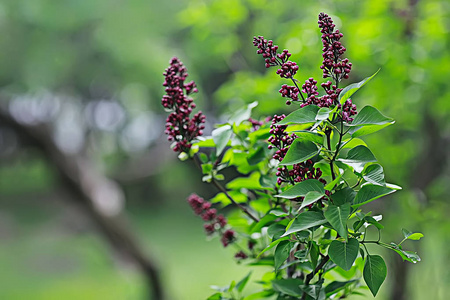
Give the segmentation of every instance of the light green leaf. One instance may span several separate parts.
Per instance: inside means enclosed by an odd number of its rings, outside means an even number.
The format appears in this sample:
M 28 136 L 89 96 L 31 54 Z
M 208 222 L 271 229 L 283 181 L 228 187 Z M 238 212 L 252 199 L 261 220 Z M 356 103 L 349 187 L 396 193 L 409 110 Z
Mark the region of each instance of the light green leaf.
M 258 172 L 252 172 L 250 176 L 246 177 L 239 177 L 227 183 L 226 188 L 229 189 L 239 189 L 243 188 L 252 189 L 262 189 L 262 188 L 259 181 L 261 174 Z
M 340 236 L 346 240 L 348 239 L 347 220 L 350 214 L 350 203 L 346 203 L 339 206 L 333 205 L 329 205 L 328 209 L 325 211 L 324 216 L 337 232 Z
M 242 292 L 248 282 L 250 277 L 252 273 L 251 270 L 247 275 L 236 284 L 236 287 L 239 292 Z
M 231 137 L 233 133 L 233 130 L 231 125 L 228 124 L 213 130 L 212 133 L 213 139 L 216 146 L 216 155 L 219 156 L 225 148 Z
M 297 139 L 311 141 L 318 144 L 323 145 L 324 136 L 318 133 L 308 131 L 300 130 L 298 131 L 292 131 L 297 135 Z
M 257 258 L 260 258 L 262 254 L 276 246 L 281 242 L 290 239 L 287 236 L 276 240 L 272 242 L 258 254 Z
M 347 126 L 354 127 L 354 126 L 377 125 L 382 125 L 390 123 L 394 121 L 392 118 L 387 117 L 382 114 L 375 108 L 371 106 L 365 106 L 355 117 L 351 124 L 347 124 Z
M 393 120 L 391 123 L 387 123 L 383 125 L 373 125 L 359 126 L 353 127 L 348 131 L 348 135 L 349 134 L 354 138 L 370 134 L 376 132 L 385 128 L 395 123 Z
M 411 251 L 407 251 L 396 248 L 397 249 L 392 249 L 402 257 L 403 261 L 408 261 L 414 263 L 420 262 L 421 260 L 417 253 Z
M 258 105 L 258 103 L 256 100 L 245 107 L 238 110 L 230 117 L 230 123 L 235 123 L 233 124 L 239 125 L 244 121 L 249 119 L 251 115 L 252 109 Z
M 414 240 L 420 240 L 424 235 L 421 233 L 414 233 L 409 231 L 405 229 L 402 229 L 402 233 L 403 233 L 405 239 Z
M 295 139 L 282 161 L 281 160 L 280 165 L 292 165 L 300 163 L 305 161 L 313 157 L 319 153 L 320 149 L 318 149 L 315 143 L 307 140 Z
M 299 197 L 304 197 L 309 192 L 314 191 L 325 194 L 325 191 L 323 183 L 316 179 L 309 179 L 299 183 L 288 189 L 282 193 L 275 196 L 277 197 L 289 199 L 293 199 Z
M 363 177 L 366 181 L 371 183 L 377 185 L 385 186 L 386 184 L 384 177 L 383 167 L 381 165 L 377 164 L 371 164 L 373 165 L 366 166 L 364 170 L 363 171 Z
M 387 268 L 385 263 L 382 257 L 378 255 L 367 255 L 365 264 L 363 272 L 363 276 L 365 281 L 373 295 L 375 297 L 380 287 L 384 281 L 387 275 Z
M 337 265 L 343 269 L 347 271 L 351 268 L 358 254 L 359 246 L 359 241 L 354 238 L 349 238 L 347 242 L 343 242 L 336 240 L 332 241 L 329 247 L 328 254 L 331 260 Z
M 366 163 L 372 162 L 376 162 L 377 161 L 372 152 L 366 147 L 362 145 L 360 145 L 350 150 L 347 155 L 347 158 L 343 159 L 339 159 L 339 161 L 341 161 L 354 168 L 356 172 L 360 173 L 363 169 Z
M 306 194 L 300 208 L 299 207 L 299 211 L 305 207 L 314 203 L 320 199 L 325 196 L 325 194 L 320 192 L 315 191 L 311 191 Z
M 278 270 L 283 264 L 287 259 L 291 250 L 292 245 L 290 241 L 286 240 L 287 241 L 283 241 L 278 244 L 275 250 L 274 257 L 274 265 L 275 271 L 279 271 Z
M 396 190 L 386 187 L 378 185 L 370 184 L 366 184 L 359 190 L 356 196 L 354 201 L 354 205 L 351 207 L 355 208 L 384 196 L 392 193 L 396 191 Z
M 326 223 L 327 221 L 323 215 L 322 213 L 313 211 L 307 211 L 302 213 L 294 220 L 294 221 L 291 225 L 291 226 L 287 228 L 285 233 L 281 236 L 284 237 L 289 235 L 289 234 L 308 229 L 312 227 L 321 225 Z
M 363 86 L 373 78 L 379 71 L 379 69 L 376 73 L 369 77 L 368 77 L 361 81 L 360 82 L 351 84 L 343 89 L 339 95 L 338 99 L 341 104 L 345 103 L 345 101 L 349 98 Z
M 316 121 L 316 117 L 318 110 L 319 112 L 319 107 L 315 105 L 309 105 L 302 108 L 298 109 L 287 116 L 281 121 L 276 124 L 279 125 L 283 125 L 295 123 L 296 124 L 300 124 L 315 123 Z

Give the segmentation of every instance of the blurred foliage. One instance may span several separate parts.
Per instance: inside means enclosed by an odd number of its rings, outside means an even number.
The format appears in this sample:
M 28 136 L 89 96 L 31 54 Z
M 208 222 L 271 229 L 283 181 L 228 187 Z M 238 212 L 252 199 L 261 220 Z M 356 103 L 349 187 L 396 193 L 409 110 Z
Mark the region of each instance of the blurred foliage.
M 190 77 L 200 86 L 199 106 L 208 112 L 211 121 L 257 99 L 260 104 L 254 112 L 261 117 L 289 111 L 277 91 L 282 82 L 274 73 L 266 71 L 251 42 L 254 35 L 262 35 L 275 41 L 282 49 L 287 47 L 300 67 L 298 78 L 320 77 L 321 50 L 319 30 L 315 24 L 318 13 L 324 11 L 331 15 L 344 35 L 343 41 L 353 67 L 349 83 L 356 82 L 382 68 L 377 77 L 353 98 L 359 109 L 370 103 L 397 120 L 397 124 L 384 130 L 382 139 L 370 135 L 365 139 L 385 169 L 388 181 L 403 185 L 404 191 L 378 204 L 374 211 L 386 206 L 397 208 L 397 214 L 385 217 L 395 229 L 400 222 L 410 229 L 424 232 L 423 248 L 419 250 L 424 263 L 411 269 L 409 299 L 444 299 L 444 288 L 450 281 L 448 240 L 450 225 L 447 214 L 450 210 L 449 197 L 450 84 L 447 77 L 450 67 L 450 3 L 444 0 L 316 1 L 285 1 L 281 2 L 248 0 L 174 0 L 170 1 L 118 0 L 85 0 L 71 1 L 33 0 L 1 0 L 0 5 L 0 69 L 1 103 L 8 99 L 19 101 L 11 108 L 30 120 L 50 119 L 54 126 L 55 136 L 67 151 L 78 151 L 82 146 L 72 145 L 79 138 L 99 167 L 114 177 L 121 172 L 120 166 L 147 153 L 151 154 L 163 131 L 163 111 L 159 103 L 163 93 L 162 74 L 171 56 L 178 55 L 191 72 Z M 36 229 L 43 234 L 52 223 L 31 216 L 56 204 L 43 200 L 59 188 L 52 169 L 43 164 L 41 157 L 29 153 L 5 130 L 0 130 L 0 206 L 3 222 L 19 229 L 2 233 L 0 279 L 3 283 L 13 273 L 18 283 L 0 291 L 0 299 L 38 299 L 44 287 L 49 299 L 72 299 L 109 297 L 97 288 L 88 289 L 92 283 L 111 280 L 110 284 L 134 291 L 117 298 L 138 298 L 139 283 L 123 283 L 108 262 L 99 264 L 87 254 L 55 246 L 55 253 L 67 252 L 90 265 L 81 272 L 63 271 L 75 276 L 64 285 L 42 285 L 56 279 L 44 270 L 34 277 L 26 278 L 28 260 L 15 253 L 38 256 L 31 249 L 41 247 L 42 240 L 33 237 Z M 172 162 L 168 163 L 134 182 L 122 183 L 128 197 L 128 211 L 139 208 L 140 216 L 128 212 L 149 248 L 164 247 L 156 256 L 163 267 L 183 252 L 184 259 L 162 271 L 166 284 L 173 292 L 173 299 L 197 299 L 208 294 L 208 284 L 229 281 L 222 269 L 229 265 L 229 255 L 214 243 L 205 244 L 201 226 L 188 218 L 179 218 L 179 222 L 192 222 L 192 229 L 184 234 L 196 237 L 182 246 L 169 242 L 168 234 L 180 240 L 179 226 L 162 228 L 159 233 L 150 228 L 174 221 L 173 212 L 187 210 L 184 200 L 190 190 L 199 192 L 205 187 L 197 185 L 191 169 Z M 216 271 L 197 267 L 198 252 L 210 255 L 207 265 L 217 262 L 217 272 L 200 277 L 202 273 Z M 80 241 L 76 233 L 70 232 L 62 241 L 96 248 L 96 242 Z M 201 285 L 187 297 L 180 293 L 195 283 Z M 33 225 L 28 234 L 20 231 L 29 216 Z M 165 214 L 159 220 L 151 221 L 155 216 L 151 211 L 159 209 Z M 195 271 L 195 277 L 183 271 L 186 277 L 177 276 L 179 269 Z M 105 261 L 104 249 L 91 255 Z M 85 295 L 70 292 L 84 285 Z M 41 286 L 29 285 L 34 279 L 43 281 Z M 51 209 L 50 219 L 63 209 Z M 389 233 L 395 237 L 401 236 L 400 230 Z M 149 206 L 150 201 L 163 207 Z M 229 273 L 238 272 L 230 266 Z

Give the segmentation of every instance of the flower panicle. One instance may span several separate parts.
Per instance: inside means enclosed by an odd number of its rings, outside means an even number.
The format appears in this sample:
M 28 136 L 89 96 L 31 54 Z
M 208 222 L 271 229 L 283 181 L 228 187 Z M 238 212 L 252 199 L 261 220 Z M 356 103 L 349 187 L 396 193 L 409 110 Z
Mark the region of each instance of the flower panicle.
M 162 104 L 165 109 L 171 112 L 166 121 L 166 128 L 165 132 L 168 136 L 168 140 L 174 142 L 173 150 L 176 152 L 188 152 L 192 145 L 191 142 L 197 137 L 202 135 L 206 118 L 201 111 L 197 112 L 192 118 L 190 116 L 193 110 L 197 107 L 189 95 L 199 92 L 194 81 L 185 83 L 188 74 L 186 69 L 182 62 L 176 56 L 170 60 L 170 65 L 163 74 L 165 78 L 163 85 L 166 93 L 162 99 Z

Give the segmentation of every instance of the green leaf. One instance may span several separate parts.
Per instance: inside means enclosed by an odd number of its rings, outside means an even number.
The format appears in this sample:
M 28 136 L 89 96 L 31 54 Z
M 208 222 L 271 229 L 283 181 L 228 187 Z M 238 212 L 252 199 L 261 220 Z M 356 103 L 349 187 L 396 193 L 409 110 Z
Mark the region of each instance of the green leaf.
M 349 238 L 347 242 L 343 242 L 336 240 L 332 241 L 329 247 L 328 254 L 331 260 L 337 265 L 343 269 L 347 271 L 351 268 L 358 254 L 359 246 L 359 241 L 354 238 Z
M 305 207 L 314 203 L 320 199 L 325 196 L 325 194 L 320 192 L 315 191 L 311 191 L 306 194 L 302 203 L 299 209 L 299 211 Z
M 312 241 L 309 244 L 310 251 L 309 252 L 310 259 L 312 266 L 312 267 L 314 270 L 317 264 L 319 255 L 319 252 L 320 254 L 319 248 L 316 242 Z
M 230 123 L 234 123 L 237 125 L 241 124 L 244 121 L 249 119 L 250 118 L 252 109 L 258 105 L 258 103 L 256 100 L 245 107 L 238 110 L 230 117 Z
M 314 132 L 307 131 L 303 130 L 300 130 L 296 131 L 292 131 L 297 135 L 297 139 L 303 140 L 307 140 L 318 144 L 323 145 L 324 137 L 324 136 L 318 133 Z
M 319 153 L 320 149 L 318 149 L 315 143 L 307 140 L 295 139 L 282 161 L 281 160 L 280 165 L 291 165 L 303 162 L 313 157 Z
M 370 134 L 376 132 L 385 128 L 395 123 L 393 120 L 391 123 L 389 123 L 382 125 L 373 125 L 359 126 L 353 127 L 348 131 L 348 135 L 349 134 L 354 138 Z
M 220 155 L 225 148 L 233 133 L 233 130 L 231 125 L 228 124 L 213 130 L 212 133 L 213 139 L 216 146 L 216 155 Z
M 407 261 L 414 263 L 420 262 L 421 260 L 417 253 L 411 251 L 407 251 L 397 248 L 395 249 L 391 249 L 393 250 L 401 256 L 404 261 L 406 260 Z
M 363 220 L 368 223 L 374 225 L 377 229 L 381 229 L 380 230 L 384 228 L 384 226 L 377 221 L 377 220 L 370 216 L 365 216 Z
M 356 194 L 356 192 L 352 189 L 348 187 L 343 188 L 345 189 L 338 190 L 333 194 L 331 196 L 331 200 L 332 198 L 334 204 L 337 205 L 342 205 L 346 203 L 352 203 L 355 198 Z
M 286 279 L 274 280 L 272 281 L 272 285 L 274 290 L 293 297 L 301 297 L 303 293 L 302 289 L 300 287 L 303 283 L 300 279 L 288 278 L 290 279 Z
M 373 164 L 368 166 L 363 170 L 363 177 L 366 181 L 371 183 L 377 185 L 385 186 L 386 184 L 384 177 L 383 167 L 381 165 L 377 164 Z
M 219 300 L 223 299 L 222 297 L 222 293 L 218 292 L 214 294 L 207 298 L 207 300 Z
M 329 115 L 330 115 L 331 111 L 329 108 L 323 107 L 319 109 L 315 118 L 316 121 L 322 121 L 328 119 Z
M 346 240 L 348 239 L 347 220 L 350 214 L 350 203 L 346 203 L 339 206 L 333 205 L 329 205 L 328 209 L 325 211 L 324 216 L 337 232 L 340 236 Z
M 335 293 L 345 288 L 346 287 L 356 283 L 360 281 L 358 280 L 349 280 L 351 281 L 346 281 L 342 282 L 338 281 L 334 281 L 329 284 L 325 287 L 325 291 L 328 297 Z
M 246 276 L 242 279 L 236 284 L 236 287 L 239 292 L 242 292 L 248 282 L 250 277 L 252 273 L 251 271 L 250 271 L 247 276 Z
M 355 204 L 351 206 L 354 208 L 358 207 L 364 204 L 368 203 L 381 197 L 392 193 L 396 191 L 396 190 L 386 187 L 378 185 L 370 184 L 366 184 L 359 190 L 355 198 L 354 203 Z
M 259 300 L 268 298 L 274 294 L 275 293 L 271 290 L 263 290 L 265 291 L 261 291 L 247 296 L 242 300 Z
M 276 246 L 283 241 L 288 240 L 288 237 L 283 237 L 281 238 L 276 240 L 272 242 L 258 254 L 257 258 L 259 258 L 262 254 Z
M 328 191 L 332 191 L 335 186 L 339 183 L 343 174 L 344 173 L 339 173 L 339 175 L 332 181 L 325 186 L 324 189 Z
M 361 145 L 352 149 L 348 152 L 347 157 L 346 159 L 338 159 L 341 161 L 349 165 L 354 168 L 356 172 L 361 173 L 363 169 L 365 164 L 371 162 L 375 162 L 377 161 L 372 152 L 366 147 L 362 145 Z
M 365 264 L 363 272 L 363 276 L 365 281 L 373 295 L 375 297 L 380 287 L 384 281 L 387 275 L 387 268 L 385 263 L 382 257 L 378 255 L 367 255 Z
M 275 271 L 279 271 L 278 270 L 283 264 L 287 259 L 291 250 L 292 245 L 290 241 L 286 240 L 287 241 L 283 241 L 278 244 L 275 250 L 274 257 L 274 265 Z
M 296 218 L 294 220 L 290 227 L 286 228 L 286 232 L 281 236 L 284 237 L 292 233 L 308 229 L 312 227 L 321 225 L 326 223 L 327 221 L 323 215 L 322 213 L 313 211 L 307 211 L 302 213 Z
M 354 126 L 377 125 L 382 125 L 386 124 L 391 123 L 394 121 L 392 118 L 387 117 L 382 114 L 375 108 L 371 106 L 365 106 L 356 116 L 352 122 L 351 124 L 347 124 L 347 126 L 354 127 Z
M 226 188 L 229 189 L 240 189 L 244 188 L 251 189 L 262 189 L 262 188 L 259 181 L 261 174 L 258 172 L 253 172 L 247 177 L 239 177 L 227 183 Z
M 363 86 L 373 78 L 379 71 L 379 69 L 376 73 L 369 77 L 368 77 L 361 81 L 360 82 L 351 84 L 343 89 L 339 95 L 338 99 L 341 104 L 342 104 L 356 92 Z
M 289 199 L 293 199 L 299 197 L 304 197 L 309 192 L 315 191 L 321 193 L 325 194 L 325 191 L 323 183 L 316 179 L 309 179 L 299 183 L 288 189 L 282 193 L 275 196 L 277 197 Z
M 248 161 L 249 165 L 255 165 L 264 160 L 265 158 L 266 160 L 266 155 L 264 147 L 260 146 L 261 147 L 256 148 L 256 150 L 251 149 L 247 158 L 247 163 Z
M 296 124 L 300 124 L 315 123 L 316 119 L 316 116 L 319 110 L 319 107 L 315 105 L 308 105 L 295 111 L 291 113 L 287 116 L 281 121 L 276 124 L 279 125 L 285 125 L 294 123 Z
M 421 233 L 414 233 L 409 231 L 405 229 L 402 229 L 402 233 L 403 233 L 405 239 L 414 240 L 420 240 L 424 235 Z

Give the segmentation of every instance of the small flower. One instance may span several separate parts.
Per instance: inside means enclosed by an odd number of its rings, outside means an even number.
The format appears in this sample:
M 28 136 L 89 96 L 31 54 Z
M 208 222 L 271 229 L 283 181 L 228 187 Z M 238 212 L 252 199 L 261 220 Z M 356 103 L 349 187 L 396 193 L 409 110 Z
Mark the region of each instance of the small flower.
M 239 259 L 240 260 L 248 258 L 248 254 L 247 256 L 242 250 L 240 251 L 239 252 L 235 254 L 235 258 Z
M 236 238 L 235 236 L 235 232 L 232 230 L 226 230 L 223 234 L 221 240 L 222 243 L 224 247 L 226 247 L 230 244 L 234 242 Z

